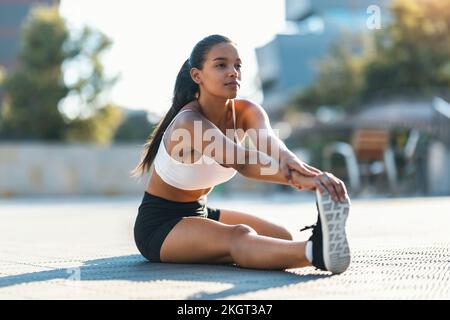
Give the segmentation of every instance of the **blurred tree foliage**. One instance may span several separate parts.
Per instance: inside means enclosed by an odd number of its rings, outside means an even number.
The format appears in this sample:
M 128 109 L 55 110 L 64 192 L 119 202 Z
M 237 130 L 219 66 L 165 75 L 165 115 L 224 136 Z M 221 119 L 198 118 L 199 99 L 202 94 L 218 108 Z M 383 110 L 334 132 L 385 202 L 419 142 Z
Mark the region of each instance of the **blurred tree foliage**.
M 147 117 L 147 112 L 143 111 L 136 111 L 129 115 L 128 115 L 118 128 L 114 137 L 114 141 L 118 142 L 133 141 L 145 141 L 153 130 L 156 124 L 154 123 L 150 123 Z
M 450 87 L 450 1 L 432 0 L 394 0 L 391 6 L 391 20 L 387 25 L 369 35 L 360 37 L 361 51 L 356 53 L 353 47 L 355 42 L 345 38 L 341 39 L 333 45 L 328 53 L 319 63 L 317 80 L 310 86 L 299 92 L 293 99 L 295 105 L 305 111 L 313 111 L 320 105 L 339 106 L 349 109 L 354 108 L 359 104 L 381 96 L 402 94 L 429 95 L 437 94 L 448 95 Z
M 77 118 L 68 123 L 68 126 L 66 132 L 66 140 L 70 142 L 94 142 L 100 144 L 107 144 L 111 142 L 114 136 L 116 131 L 123 119 L 123 113 L 119 107 L 112 105 L 107 105 L 97 110 L 92 116 L 85 118 Z
M 1 107 L 2 103 L 3 93 L 3 85 L 6 77 L 6 73 L 5 69 L 1 64 L 0 67 L 0 134 L 2 130 L 1 124 L 2 125 L 1 121 L 2 117 L 1 113 L 2 109 Z
M 1 64 L 0 67 L 0 86 L 2 85 L 5 79 L 6 73 L 5 69 Z
M 5 98 L 0 112 L 0 138 L 12 140 L 24 139 L 29 140 L 78 141 L 101 143 L 109 143 L 122 118 L 121 111 L 118 107 L 102 102 L 101 93 L 115 82 L 116 78 L 108 79 L 105 75 L 100 58 L 101 54 L 111 46 L 111 41 L 102 33 L 86 27 L 76 36 L 70 35 L 64 19 L 60 16 L 58 6 L 36 6 L 30 13 L 21 30 L 21 48 L 18 59 L 20 67 L 11 74 L 7 74 L 4 83 Z M 78 97 L 78 115 L 69 118 L 59 108 L 62 100 L 69 95 Z M 64 65 L 68 63 L 78 63 L 83 71 L 68 85 L 64 78 Z
M 365 71 L 366 85 L 362 93 L 362 97 L 370 99 L 377 90 L 387 93 L 393 93 L 407 89 L 408 93 L 413 92 L 417 94 L 441 94 L 440 89 L 450 89 L 450 1 L 434 0 L 398 0 L 393 3 L 391 10 L 394 20 L 385 30 L 375 33 L 375 51 Z
M 51 9 L 38 9 L 34 10 L 25 24 L 22 31 L 22 47 L 19 56 L 20 69 L 11 74 L 7 74 L 4 85 L 6 98 L 5 104 L 2 109 L 2 136 L 11 139 L 36 139 L 61 140 L 64 136 L 65 123 L 63 117 L 56 107 L 59 101 L 69 92 L 62 79 L 61 65 L 68 55 L 61 50 L 64 42 L 68 36 L 64 21 L 60 18 L 56 6 Z

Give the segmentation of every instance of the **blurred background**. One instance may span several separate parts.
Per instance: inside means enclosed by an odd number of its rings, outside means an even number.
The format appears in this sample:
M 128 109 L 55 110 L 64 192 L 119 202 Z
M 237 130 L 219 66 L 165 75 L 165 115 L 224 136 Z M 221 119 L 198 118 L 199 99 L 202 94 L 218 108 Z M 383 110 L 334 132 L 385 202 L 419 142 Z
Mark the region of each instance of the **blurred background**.
M 155 125 L 168 110 L 177 72 L 197 41 L 210 34 L 223 34 L 237 42 L 243 62 L 243 85 L 239 96 L 260 103 L 268 113 L 272 124 L 288 147 L 303 160 L 319 168 L 330 171 L 345 181 L 352 196 L 357 198 L 427 196 L 450 195 L 450 0 L 314 0 L 226 1 L 205 0 L 152 2 L 133 0 L 126 1 L 24 0 L 0 0 L 0 198 L 28 196 L 139 195 L 143 193 L 149 176 L 137 180 L 130 177 L 130 172 L 139 160 L 142 147 Z M 268 193 L 299 194 L 291 187 L 253 181 L 236 174 L 232 180 L 215 188 L 211 195 L 264 195 Z

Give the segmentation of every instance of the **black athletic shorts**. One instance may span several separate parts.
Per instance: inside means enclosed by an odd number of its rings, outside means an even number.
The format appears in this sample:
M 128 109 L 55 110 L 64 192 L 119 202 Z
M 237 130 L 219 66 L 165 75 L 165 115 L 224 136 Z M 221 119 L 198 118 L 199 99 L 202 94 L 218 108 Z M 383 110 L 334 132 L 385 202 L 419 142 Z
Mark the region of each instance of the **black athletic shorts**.
M 141 254 L 147 259 L 152 262 L 160 262 L 160 250 L 164 240 L 168 234 L 172 229 L 183 217 L 194 216 L 202 217 L 212 219 L 218 221 L 220 216 L 220 210 L 206 206 L 206 200 L 202 200 L 189 202 L 178 202 L 165 199 L 145 192 L 141 205 L 140 205 L 134 227 L 134 236 L 136 245 Z

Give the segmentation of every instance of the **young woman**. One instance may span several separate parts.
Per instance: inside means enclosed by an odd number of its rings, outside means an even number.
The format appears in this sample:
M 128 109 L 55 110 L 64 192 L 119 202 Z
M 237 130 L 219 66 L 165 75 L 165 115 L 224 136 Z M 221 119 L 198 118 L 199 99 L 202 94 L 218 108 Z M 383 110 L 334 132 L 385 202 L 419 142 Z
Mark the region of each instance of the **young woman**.
M 323 172 L 299 160 L 272 131 L 267 114 L 262 107 L 245 99 L 235 99 L 241 80 L 241 61 L 236 45 L 228 38 L 218 35 L 211 35 L 197 43 L 188 59 L 183 65 L 176 80 L 172 107 L 154 130 L 145 146 L 141 161 L 133 171 L 133 175 L 139 175 L 151 169 L 150 179 L 135 223 L 134 232 L 137 247 L 144 257 L 153 262 L 194 263 L 234 263 L 245 268 L 281 269 L 311 266 L 337 273 L 343 272 L 348 266 L 350 258 L 345 232 L 345 222 L 348 214 L 349 202 L 344 183 L 329 173 Z M 274 183 L 290 185 L 299 189 L 317 190 L 319 215 L 317 224 L 308 228 L 313 228 L 313 234 L 308 242 L 292 241 L 292 235 L 283 227 L 247 213 L 207 207 L 206 197 L 215 185 L 226 182 L 238 172 L 248 178 Z M 256 148 L 245 148 L 240 142 L 249 131 L 249 136 Z

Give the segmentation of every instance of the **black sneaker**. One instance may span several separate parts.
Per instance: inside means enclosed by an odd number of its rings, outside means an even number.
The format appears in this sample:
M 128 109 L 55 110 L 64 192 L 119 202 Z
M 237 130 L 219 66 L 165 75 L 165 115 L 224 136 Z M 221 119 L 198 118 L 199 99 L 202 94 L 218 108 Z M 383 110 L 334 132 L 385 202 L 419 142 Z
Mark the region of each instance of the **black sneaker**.
M 346 235 L 345 228 L 346 221 L 349 213 L 350 205 L 350 201 L 340 202 L 335 202 L 327 192 L 323 197 L 317 189 L 316 194 L 317 199 L 316 204 L 318 211 L 318 219 L 316 225 L 305 227 L 301 231 L 312 228 L 312 235 L 309 239 L 313 244 L 313 259 L 312 263 L 316 268 L 334 273 L 342 273 L 347 269 L 350 263 L 350 252 Z

